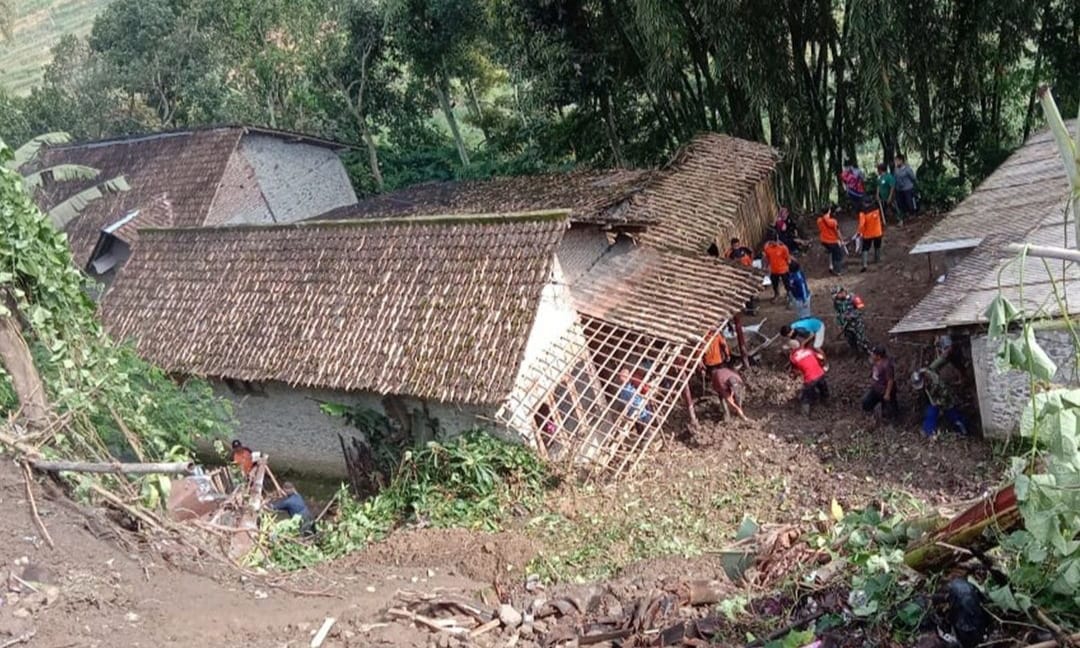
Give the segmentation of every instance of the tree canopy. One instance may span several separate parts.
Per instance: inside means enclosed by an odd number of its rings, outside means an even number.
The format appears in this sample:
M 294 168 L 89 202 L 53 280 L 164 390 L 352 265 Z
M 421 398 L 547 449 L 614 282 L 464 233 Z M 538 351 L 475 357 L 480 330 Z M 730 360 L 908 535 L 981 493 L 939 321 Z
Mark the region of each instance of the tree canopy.
M 784 151 L 781 196 L 796 206 L 816 206 L 830 197 L 841 162 L 890 160 L 903 151 L 919 164 L 925 197 L 947 203 L 994 168 L 1041 121 L 1034 94 L 1039 83 L 1050 83 L 1066 115 L 1080 106 L 1080 4 L 1063 0 L 783 0 L 769 5 L 745 0 L 335 0 L 116 0 L 99 16 L 88 39 L 65 38 L 55 49 L 42 83 L 26 97 L 0 96 L 0 135 L 17 144 L 34 133 L 61 130 L 83 138 L 234 121 L 311 132 L 356 146 L 347 159 L 359 191 L 373 192 L 427 179 L 527 172 L 569 165 L 655 165 L 699 131 L 714 130 L 771 143 Z

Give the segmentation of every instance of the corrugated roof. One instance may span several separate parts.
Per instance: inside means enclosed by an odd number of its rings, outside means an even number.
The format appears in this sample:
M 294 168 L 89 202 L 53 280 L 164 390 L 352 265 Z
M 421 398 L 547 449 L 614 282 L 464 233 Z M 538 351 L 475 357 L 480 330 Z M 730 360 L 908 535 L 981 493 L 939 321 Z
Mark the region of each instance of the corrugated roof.
M 141 230 L 139 247 L 103 301 L 103 317 L 109 331 L 117 338 L 134 338 L 140 355 L 170 371 L 251 381 L 279 381 L 298 386 L 406 395 L 460 403 L 497 403 L 510 393 L 544 286 L 549 282 L 555 247 L 566 228 L 566 213 L 540 214 L 302 223 L 282 226 Z
M 704 251 L 719 232 L 729 231 L 744 200 L 774 171 L 780 155 L 770 146 L 715 133 L 705 133 L 695 138 L 678 152 L 670 165 L 658 170 L 600 170 L 499 178 L 480 181 L 426 183 L 379 195 L 316 217 L 320 220 L 338 218 L 389 217 L 441 213 L 464 213 L 561 208 L 570 209 L 572 222 L 606 225 L 647 225 L 643 240 L 660 246 L 696 253 Z
M 1000 235 L 1018 240 L 1031 228 L 1058 209 L 1067 183 L 1065 171 L 1056 146 L 1048 129 L 1034 135 L 979 185 L 977 189 L 920 239 L 911 250 L 912 254 L 933 251 L 932 245 L 952 244 L 952 249 L 974 248 L 983 239 Z
M 615 249 L 607 254 L 571 287 L 576 308 L 582 313 L 634 330 L 682 344 L 697 344 L 706 332 L 714 329 L 743 309 L 747 301 L 760 291 L 762 275 L 737 265 L 706 256 L 694 257 L 677 252 L 636 246 L 626 250 Z
M 1047 131 L 1033 137 L 961 205 L 977 205 L 982 216 L 977 219 L 972 211 L 964 211 L 955 222 L 951 213 L 934 231 L 961 233 L 958 224 L 966 221 L 973 229 L 962 234 L 982 233 L 981 242 L 890 331 L 895 334 L 937 330 L 986 323 L 985 310 L 999 292 L 1027 312 L 1058 316 L 1063 313 L 1054 294 L 1055 285 L 1070 314 L 1080 313 L 1080 269 L 1060 261 L 1028 258 L 1022 263 L 1004 248 L 1011 243 L 1017 243 L 1076 248 L 1074 225 L 1065 223 L 1068 183 L 1056 145 Z

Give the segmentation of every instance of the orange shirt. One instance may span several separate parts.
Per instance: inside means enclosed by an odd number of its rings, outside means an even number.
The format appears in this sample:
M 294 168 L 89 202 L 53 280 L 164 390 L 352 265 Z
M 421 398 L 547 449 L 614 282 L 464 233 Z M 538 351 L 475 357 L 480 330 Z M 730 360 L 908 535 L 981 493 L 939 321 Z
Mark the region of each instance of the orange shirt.
M 709 367 L 721 365 L 729 359 L 731 355 L 729 348 L 723 334 L 718 332 L 707 348 L 702 362 Z
M 817 224 L 819 231 L 819 235 L 821 243 L 830 244 L 840 243 L 840 237 L 838 223 L 832 216 L 830 212 L 827 212 L 817 219 Z
M 859 213 L 859 218 L 858 233 L 865 239 L 880 238 L 883 234 L 883 227 L 880 209 L 874 208 L 869 211 Z
M 244 475 L 248 475 L 251 471 L 253 466 L 253 458 L 251 450 L 242 446 L 232 451 L 232 460 L 234 464 L 236 464 Z
M 787 274 L 789 270 L 790 253 L 786 245 L 777 241 L 768 241 L 763 248 L 763 254 L 768 262 L 771 274 Z

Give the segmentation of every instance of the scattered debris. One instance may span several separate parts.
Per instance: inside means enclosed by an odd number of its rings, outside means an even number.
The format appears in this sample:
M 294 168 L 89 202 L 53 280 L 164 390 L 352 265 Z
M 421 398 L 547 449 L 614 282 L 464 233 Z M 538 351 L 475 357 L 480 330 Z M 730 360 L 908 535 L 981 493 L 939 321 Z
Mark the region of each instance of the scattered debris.
M 310 648 L 320 648 L 325 640 L 331 629 L 337 620 L 332 617 L 327 617 L 324 621 L 322 625 L 313 638 L 310 644 Z

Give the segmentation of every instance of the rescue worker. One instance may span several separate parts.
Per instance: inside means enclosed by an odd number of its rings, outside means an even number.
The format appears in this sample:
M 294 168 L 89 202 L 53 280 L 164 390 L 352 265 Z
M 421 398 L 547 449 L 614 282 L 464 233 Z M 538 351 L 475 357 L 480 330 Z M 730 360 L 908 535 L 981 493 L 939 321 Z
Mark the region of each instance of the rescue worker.
M 807 318 L 811 316 L 811 291 L 805 276 L 798 262 L 793 259 L 789 265 L 789 270 L 787 279 L 789 300 L 795 307 L 797 317 L 802 318 Z
M 861 250 L 862 272 L 867 271 L 869 254 L 872 246 L 874 263 L 879 263 L 881 258 L 881 249 L 884 230 L 883 218 L 880 208 L 873 201 L 865 200 L 858 214 L 858 234 L 862 237 Z
M 768 265 L 770 273 L 770 280 L 774 295 L 772 301 L 778 298 L 781 284 L 786 294 L 790 294 L 788 283 L 789 266 L 791 259 L 790 252 L 787 246 L 782 243 L 778 235 L 766 242 L 763 248 L 763 255 Z
M 251 450 L 242 444 L 239 439 L 234 439 L 231 443 L 230 461 L 239 467 L 241 473 L 245 476 L 249 475 L 253 466 L 253 455 Z
M 836 286 L 832 289 L 833 303 L 837 322 L 841 329 L 842 333 L 848 344 L 852 349 L 862 354 L 870 354 L 871 346 L 866 336 L 861 310 L 865 307 L 860 297 L 850 293 L 842 286 Z
M 748 267 L 753 264 L 753 252 L 749 247 L 743 246 L 739 238 L 732 238 L 730 242 L 730 246 L 725 255 L 727 259 Z
M 720 398 L 724 408 L 724 421 L 730 420 L 733 412 L 744 420 L 748 420 L 742 408 L 745 392 L 745 383 L 739 374 L 730 368 L 722 367 L 710 372 L 711 384 L 714 390 Z
M 881 417 L 885 419 L 892 419 L 896 417 L 899 410 L 896 397 L 895 364 L 888 356 L 887 349 L 881 345 L 876 345 L 871 354 L 872 363 L 870 387 L 864 395 L 861 405 L 864 412 L 868 414 L 876 412 L 879 403 L 881 407 Z
M 811 317 L 800 319 L 781 327 L 780 334 L 785 337 L 799 342 L 800 346 L 813 348 L 820 351 L 823 347 L 825 336 L 825 324 L 819 319 Z
M 843 238 L 837 221 L 832 215 L 831 208 L 826 208 L 818 218 L 817 222 L 820 242 L 829 254 L 829 269 L 832 274 L 838 275 L 842 273 L 845 252 L 842 242 Z
M 298 515 L 301 519 L 300 531 L 303 535 L 308 536 L 313 534 L 315 530 L 312 516 L 303 498 L 296 490 L 295 486 L 290 482 L 283 482 L 282 487 L 284 497 L 269 504 L 269 508 L 274 511 L 285 512 L 290 518 Z
M 935 359 L 930 363 L 929 369 L 937 373 L 949 363 L 963 376 L 966 368 L 963 354 L 959 347 L 955 345 L 951 335 L 945 334 L 935 337 Z
M 943 414 L 948 423 L 952 424 L 961 436 L 968 436 L 969 427 L 965 418 L 958 408 L 955 398 L 948 386 L 935 371 L 926 368 L 922 368 L 915 372 L 911 378 L 913 389 L 924 391 L 928 402 L 924 415 L 922 425 L 923 434 L 928 438 L 934 438 L 937 432 L 940 418 Z
M 706 348 L 702 361 L 707 373 L 710 374 L 714 370 L 722 367 L 728 364 L 732 358 L 732 353 L 725 337 L 722 331 L 717 331 L 715 335 Z
M 824 402 L 828 399 L 829 394 L 826 376 L 826 359 L 822 352 L 801 346 L 798 341 L 789 339 L 787 343 L 792 374 L 801 376 L 803 385 L 799 398 L 803 415 L 809 415 L 811 403 L 817 400 Z

